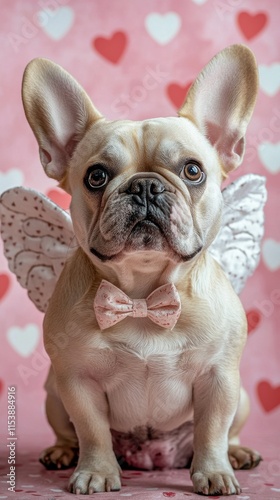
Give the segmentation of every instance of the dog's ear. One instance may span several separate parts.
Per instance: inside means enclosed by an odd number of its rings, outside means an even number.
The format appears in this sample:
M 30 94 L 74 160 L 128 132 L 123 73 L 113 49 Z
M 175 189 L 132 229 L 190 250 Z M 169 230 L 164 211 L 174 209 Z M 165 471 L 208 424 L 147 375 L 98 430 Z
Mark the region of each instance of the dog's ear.
M 248 48 L 242 45 L 233 45 L 220 52 L 210 61 L 199 75 L 191 87 L 179 112 L 180 116 L 189 118 L 209 140 L 219 153 L 225 174 L 239 166 L 243 158 L 245 146 L 245 137 L 246 129 L 252 114 L 258 89 L 258 72 L 254 55 Z
M 95 109 L 90 99 L 86 93 L 73 77 L 58 65 L 46 59 L 37 58 L 31 61 L 25 69 L 22 88 L 22 96 L 26 116 L 38 142 L 41 162 L 47 175 L 60 181 L 65 177 L 67 166 L 77 144 L 91 125 L 97 120 L 101 118 L 101 114 Z

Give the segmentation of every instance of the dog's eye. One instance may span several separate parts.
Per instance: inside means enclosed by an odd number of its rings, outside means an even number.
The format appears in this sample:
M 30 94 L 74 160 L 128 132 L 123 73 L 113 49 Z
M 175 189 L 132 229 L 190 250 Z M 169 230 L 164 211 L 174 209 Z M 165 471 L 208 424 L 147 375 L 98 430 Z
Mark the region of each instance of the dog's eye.
M 205 175 L 203 171 L 201 170 L 200 166 L 192 161 L 187 162 L 182 170 L 180 175 L 183 180 L 187 180 L 197 184 L 198 183 L 199 183 L 204 179 Z
M 84 180 L 85 182 L 86 187 L 90 190 L 97 189 L 103 187 L 108 183 L 109 177 L 107 172 L 105 168 L 101 165 L 95 165 L 94 167 L 90 167 L 88 170 Z

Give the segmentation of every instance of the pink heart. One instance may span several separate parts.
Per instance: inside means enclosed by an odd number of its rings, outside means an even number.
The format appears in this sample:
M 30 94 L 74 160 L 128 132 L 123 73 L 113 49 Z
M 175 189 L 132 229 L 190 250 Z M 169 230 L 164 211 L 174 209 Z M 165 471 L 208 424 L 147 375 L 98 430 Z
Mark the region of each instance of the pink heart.
M 237 18 L 237 22 L 239 27 L 241 31 L 244 35 L 247 40 L 251 39 L 258 35 L 264 28 L 268 21 L 268 16 L 264 13 L 251 14 L 245 11 L 239 13 Z
M 180 108 L 182 105 L 185 99 L 187 93 L 192 83 L 193 82 L 190 82 L 184 86 L 182 86 L 176 83 L 172 83 L 168 85 L 166 89 L 167 93 L 168 96 L 171 102 L 175 105 L 176 109 Z
M 259 399 L 263 408 L 266 412 L 269 412 L 276 408 L 276 407 L 280 405 L 280 385 L 278 386 L 274 386 L 268 381 L 260 381 L 257 387 L 257 391 Z
M 5 297 L 6 293 L 7 293 L 10 286 L 10 279 L 8 275 L 4 273 L 0 274 L 0 300 Z
M 111 37 L 105 38 L 107 37 L 98 37 L 93 40 L 93 45 L 96 51 L 103 57 L 112 63 L 117 64 L 122 56 L 126 48 L 127 44 L 127 37 L 125 33 L 121 31 L 114 33 Z
M 69 209 L 70 202 L 71 200 L 71 196 L 67 193 L 63 191 L 59 191 L 58 189 L 52 189 L 48 191 L 47 191 L 46 195 L 55 203 L 61 207 L 62 209 L 67 210 Z
M 254 309 L 247 311 L 246 314 L 248 326 L 248 334 L 249 334 L 257 328 L 261 320 L 261 315 L 259 311 Z

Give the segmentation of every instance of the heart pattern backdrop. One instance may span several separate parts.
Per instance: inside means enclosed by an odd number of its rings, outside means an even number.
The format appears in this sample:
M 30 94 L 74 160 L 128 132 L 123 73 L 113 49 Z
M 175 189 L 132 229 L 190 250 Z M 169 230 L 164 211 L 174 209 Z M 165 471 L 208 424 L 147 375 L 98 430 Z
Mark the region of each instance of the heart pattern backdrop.
M 247 136 L 247 149 L 242 168 L 231 177 L 253 172 L 267 177 L 268 199 L 266 211 L 266 229 L 259 268 L 248 282 L 241 298 L 246 309 L 249 335 L 241 367 L 244 384 L 250 394 L 252 410 L 249 427 L 257 432 L 261 427 L 277 425 L 280 415 L 280 336 L 280 232 L 279 209 L 280 171 L 280 56 L 279 8 L 276 0 L 246 0 L 239 2 L 206 0 L 164 1 L 121 0 L 87 1 L 43 0 L 39 2 L 15 0 L 3 0 L 1 6 L 1 70 L 0 88 L 2 131 L 0 175 L 0 193 L 18 184 L 41 191 L 64 209 L 69 209 L 70 196 L 62 191 L 53 180 L 46 178 L 40 165 L 36 143 L 24 117 L 20 96 L 21 78 L 25 66 L 33 57 L 47 57 L 62 65 L 78 79 L 92 98 L 98 109 L 110 119 L 142 119 L 158 116 L 175 115 L 196 75 L 214 54 L 226 46 L 235 43 L 246 43 L 255 53 L 259 67 L 260 89 L 256 108 Z M 0 260 L 1 354 L 0 406 L 1 434 L 6 430 L 5 395 L 8 385 L 16 385 L 19 393 L 28 395 L 28 408 L 21 397 L 18 419 L 22 436 L 34 435 L 38 418 L 41 424 L 36 433 L 49 432 L 41 410 L 44 397 L 43 384 L 47 371 L 48 362 L 43 349 L 42 336 L 42 316 L 35 308 L 10 272 L 1 250 Z

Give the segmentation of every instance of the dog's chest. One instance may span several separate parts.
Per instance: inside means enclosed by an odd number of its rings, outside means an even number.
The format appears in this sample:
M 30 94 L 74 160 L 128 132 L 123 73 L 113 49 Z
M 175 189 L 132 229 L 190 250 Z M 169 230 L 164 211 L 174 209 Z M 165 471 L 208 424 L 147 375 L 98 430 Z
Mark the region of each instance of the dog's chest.
M 170 340 L 160 336 L 146 337 L 141 339 L 135 335 L 129 342 L 108 342 L 108 349 L 101 349 L 95 361 L 92 375 L 97 379 L 107 396 L 110 412 L 110 420 L 111 428 L 123 432 L 129 432 L 138 426 L 149 426 L 162 431 L 168 431 L 176 428 L 191 417 L 191 399 L 194 371 L 185 346 L 174 338 Z

